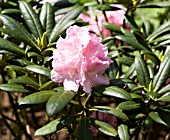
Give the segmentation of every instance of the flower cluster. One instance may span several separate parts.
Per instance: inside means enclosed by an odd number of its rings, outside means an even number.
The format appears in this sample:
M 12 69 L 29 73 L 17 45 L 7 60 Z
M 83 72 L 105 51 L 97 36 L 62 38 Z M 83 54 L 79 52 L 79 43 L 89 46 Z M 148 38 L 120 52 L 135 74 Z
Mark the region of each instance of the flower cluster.
M 107 56 L 108 52 L 106 47 L 99 42 L 101 42 L 101 38 L 96 36 L 96 35 L 89 33 L 89 32 L 88 28 L 84 27 L 79 27 L 75 25 L 70 27 L 69 27 L 66 32 L 66 37 L 64 40 L 61 36 L 57 43 L 57 49 L 54 50 L 53 55 L 53 59 L 52 66 L 53 68 L 51 72 L 51 79 L 56 82 L 61 83 L 63 82 L 64 88 L 65 90 L 69 90 L 78 91 L 79 86 L 81 85 L 86 93 L 91 93 L 91 88 L 93 85 L 108 84 L 109 84 L 109 79 L 108 79 L 102 75 L 104 71 L 108 68 L 111 61 L 109 57 Z

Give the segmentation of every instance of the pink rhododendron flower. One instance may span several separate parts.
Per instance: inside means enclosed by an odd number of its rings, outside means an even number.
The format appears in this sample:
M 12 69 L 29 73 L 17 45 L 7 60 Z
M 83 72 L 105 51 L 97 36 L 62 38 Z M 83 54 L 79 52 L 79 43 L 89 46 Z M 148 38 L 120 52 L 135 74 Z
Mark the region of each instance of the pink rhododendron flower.
M 80 14 L 79 18 L 83 20 L 84 22 L 88 22 L 89 24 L 88 29 L 89 27 L 89 30 L 96 33 L 96 34 L 101 36 L 104 37 L 104 38 L 109 36 L 110 35 L 110 31 L 107 29 L 102 27 L 103 23 L 107 21 L 106 20 L 102 12 L 103 11 L 99 11 L 95 12 L 98 14 L 92 14 L 92 12 L 90 11 L 88 11 L 89 16 L 84 14 Z M 114 4 L 111 6 L 115 7 L 120 8 L 120 10 L 112 11 L 105 11 L 107 19 L 108 19 L 108 22 L 116 25 L 120 27 L 122 27 L 123 26 L 124 16 L 126 9 L 121 6 L 123 5 L 118 4 Z M 97 17 L 97 22 L 96 20 Z
M 108 68 L 111 61 L 109 57 L 107 57 L 108 52 L 106 47 L 104 45 L 100 44 L 101 40 L 101 38 L 96 36 L 96 35 L 89 33 L 89 32 L 88 28 L 84 27 L 79 27 L 75 25 L 68 28 L 66 32 L 66 37 L 64 40 L 61 36 L 57 43 L 57 48 L 53 53 L 53 59 L 52 66 L 53 68 L 51 72 L 51 79 L 56 82 L 61 83 L 63 82 L 64 88 L 65 90 L 69 90 L 78 91 L 78 89 L 80 85 L 82 86 L 84 91 L 88 93 L 91 93 L 91 88 L 93 85 L 108 84 L 109 84 L 109 80 L 101 74 Z

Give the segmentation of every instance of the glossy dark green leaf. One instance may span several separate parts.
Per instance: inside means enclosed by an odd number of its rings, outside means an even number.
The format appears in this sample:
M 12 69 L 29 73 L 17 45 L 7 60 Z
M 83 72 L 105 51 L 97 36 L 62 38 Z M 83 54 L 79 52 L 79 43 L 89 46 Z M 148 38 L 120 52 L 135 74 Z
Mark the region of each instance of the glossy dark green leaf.
M 23 76 L 13 79 L 11 79 L 7 82 L 11 83 L 24 84 L 28 85 L 32 85 L 32 86 L 37 88 L 39 86 L 37 82 L 28 76 Z
M 1 11 L 1 14 L 20 14 L 20 10 L 12 8 L 7 8 L 9 9 L 5 9 Z
M 162 119 L 162 117 L 161 119 L 158 113 L 159 112 L 150 112 L 149 115 L 153 120 L 159 123 L 166 125 L 166 124 Z
M 166 80 L 168 77 L 170 73 L 170 54 L 169 54 L 165 56 L 164 57 L 164 58 L 161 63 L 159 69 L 158 73 L 156 74 L 153 80 L 153 85 L 154 91 L 157 91 L 162 85 Z
M 45 90 L 47 91 L 42 91 L 30 94 L 31 95 L 26 96 L 19 101 L 19 103 L 20 105 L 25 104 L 38 104 L 47 102 L 52 95 L 56 93 L 55 91 L 51 90 Z
M 125 74 L 125 78 L 130 78 L 128 77 L 132 76 L 135 71 L 135 63 L 133 63 L 129 68 L 127 72 Z
M 146 50 L 142 50 L 142 53 L 146 55 L 153 63 L 158 64 L 160 63 L 160 61 L 158 57 L 151 51 Z
M 117 26 L 113 24 L 106 22 L 104 24 L 103 22 L 103 27 L 104 27 L 110 30 L 115 32 L 116 33 L 122 34 L 122 32 L 120 28 L 120 27 Z
M 54 28 L 51 33 L 50 37 L 49 42 L 52 43 L 59 37 L 59 35 L 71 25 L 74 23 L 73 19 L 77 18 L 83 9 L 83 7 L 79 6 L 77 7 L 73 10 L 64 15 L 56 24 Z
M 122 57 L 116 58 L 117 61 L 125 65 L 130 66 L 133 64 L 134 60 L 135 59 L 128 57 L 124 56 Z
M 118 133 L 120 140 L 130 140 L 130 137 L 128 131 L 128 126 L 123 124 L 122 124 L 118 126 Z
M 55 85 L 57 84 L 53 81 L 49 81 L 47 82 L 40 87 L 39 90 L 46 90 L 51 88 Z
M 118 109 L 125 110 L 132 110 L 137 109 L 141 107 L 140 104 L 133 101 L 124 101 L 126 102 L 121 102 L 117 107 Z
M 54 18 L 54 12 L 53 8 L 50 3 L 46 2 L 48 3 L 45 3 L 42 7 L 40 14 L 40 20 L 43 27 L 46 32 L 47 30 L 47 37 L 49 38 L 51 33 L 54 26 L 55 21 Z
M 75 93 L 71 91 L 66 91 L 60 90 L 62 91 L 59 91 L 54 94 L 52 95 L 54 96 L 51 96 L 46 105 L 46 109 L 47 113 L 50 117 L 57 113 L 65 107 L 71 100 L 75 95 L 77 93 Z
M 76 120 L 76 119 L 78 115 L 74 115 L 76 116 L 66 117 L 59 118 L 57 119 L 52 121 L 46 125 L 36 131 L 34 135 L 37 136 L 42 136 L 50 134 L 55 132 L 67 126 Z
M 30 4 L 25 1 L 19 1 L 19 6 L 24 19 L 27 24 L 27 26 L 28 26 L 30 30 L 36 38 L 41 38 L 43 34 L 43 28 L 37 14 L 36 13 Z
M 4 22 L 2 23 L 7 27 L 5 28 L 0 28 L 0 32 L 1 31 L 9 35 L 10 36 L 22 41 L 26 43 L 32 47 L 37 48 L 36 42 L 32 35 L 23 27 L 25 26 L 22 26 L 19 22 L 12 18 L 8 16 L 4 15 L 0 15 L 0 19 Z
M 139 57 L 135 57 L 135 68 L 137 73 L 137 77 L 140 84 L 140 85 L 144 86 L 148 88 L 149 86 L 150 80 L 149 71 L 146 64 L 143 60 L 143 59 Z
M 16 55 L 23 56 L 25 56 L 25 53 L 24 49 L 23 49 L 19 47 L 13 43 L 7 40 L 0 38 L 0 50 L 6 50 Z
M 161 89 L 158 93 L 163 94 L 168 93 L 166 92 L 170 92 L 170 84 L 167 85 Z
M 29 92 L 29 90 L 25 89 L 22 85 L 16 84 L 1 84 L 0 87 L 1 90 L 12 92 Z
M 95 109 L 98 109 L 96 111 L 110 114 L 114 115 L 122 119 L 127 120 L 128 120 L 128 116 L 125 114 L 119 109 L 106 106 L 95 106 Z
M 105 134 L 109 136 L 113 136 L 113 137 L 117 136 L 117 131 L 109 124 L 105 122 L 94 119 L 91 119 L 91 124 L 100 131 Z
M 170 102 L 170 95 L 166 95 L 168 96 L 163 96 L 157 99 L 157 101 L 168 102 Z
M 113 86 L 106 88 L 106 90 L 102 93 L 105 95 L 106 95 L 119 98 L 127 100 L 131 100 L 131 98 L 130 94 L 126 91 L 120 88 Z
M 138 50 L 142 50 L 149 49 L 144 46 L 138 43 L 135 37 L 133 36 L 128 36 L 120 35 L 116 35 L 115 38 L 116 38 L 123 41 L 127 43 L 133 47 Z
M 25 66 L 31 65 L 35 65 L 36 64 L 28 60 L 24 59 L 17 59 L 16 61 L 20 63 L 20 65 Z M 24 69 L 25 69 L 25 68 L 24 67 Z
M 170 21 L 167 22 L 162 25 L 150 35 L 150 36 L 146 39 L 150 42 L 160 35 L 164 33 L 165 33 L 170 30 Z
M 92 132 L 90 126 L 89 120 L 88 120 L 84 115 L 81 119 L 80 125 L 78 129 L 78 131 L 77 140 L 93 140 Z
M 51 70 L 48 68 L 42 66 L 36 65 L 29 65 L 25 67 L 27 69 L 33 72 L 41 74 L 46 76 L 50 76 L 50 74 Z
M 125 17 L 126 21 L 127 21 L 131 28 L 138 29 L 138 26 L 137 25 L 131 16 L 128 16 L 126 13 Z
M 37 136 L 42 136 L 47 135 L 53 133 L 57 131 L 57 126 L 60 122 L 60 118 L 57 119 L 52 121 L 46 125 L 42 127 L 37 130 L 36 131 L 34 135 Z
M 10 65 L 5 68 L 8 68 L 12 70 L 14 70 L 20 72 L 27 73 L 27 70 L 23 67 L 18 66 L 14 65 Z

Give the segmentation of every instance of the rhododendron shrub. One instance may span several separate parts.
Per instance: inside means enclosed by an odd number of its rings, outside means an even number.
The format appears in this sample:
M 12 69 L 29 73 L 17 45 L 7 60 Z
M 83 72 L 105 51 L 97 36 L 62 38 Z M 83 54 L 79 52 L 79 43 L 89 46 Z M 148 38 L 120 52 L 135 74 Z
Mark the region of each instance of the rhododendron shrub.
M 51 77 L 53 81 L 60 83 L 63 82 L 65 90 L 69 90 L 78 91 L 78 89 L 80 85 L 82 86 L 84 91 L 88 93 L 91 93 L 91 87 L 94 85 L 103 85 L 101 84 L 108 85 L 109 83 L 109 79 L 103 76 L 104 71 L 108 68 L 111 61 L 109 57 L 107 56 L 108 52 L 106 47 L 99 42 L 101 42 L 101 38 L 89 32 L 88 28 L 84 27 L 72 26 L 67 29 L 65 38 L 64 40 L 61 36 L 59 39 L 57 43 L 57 48 L 53 53 L 53 60 L 52 65 L 53 69 L 51 73 Z

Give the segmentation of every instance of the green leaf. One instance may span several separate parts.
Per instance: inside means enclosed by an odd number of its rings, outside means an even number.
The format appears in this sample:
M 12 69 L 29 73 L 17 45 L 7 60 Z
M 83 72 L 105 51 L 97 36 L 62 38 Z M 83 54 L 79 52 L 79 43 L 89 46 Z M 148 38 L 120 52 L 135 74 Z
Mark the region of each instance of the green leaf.
M 47 82 L 40 87 L 39 90 L 46 90 L 51 88 L 55 85 L 57 84 L 53 81 L 49 81 Z
M 76 119 L 78 115 L 74 115 L 76 116 L 66 117 L 59 118 L 57 119 L 52 121 L 46 125 L 36 131 L 34 135 L 37 136 L 42 136 L 50 134 L 55 132 L 67 126 L 76 120 Z
M 25 54 L 24 50 L 13 43 L 7 40 L 0 38 L 0 50 L 6 50 L 16 55 L 23 56 L 25 56 Z
M 145 62 L 144 62 L 142 58 L 138 57 L 135 57 L 135 66 L 137 74 L 137 77 L 139 81 L 140 85 L 142 85 L 146 87 L 147 89 L 149 86 L 150 81 L 149 70 L 147 68 L 147 66 Z
M 20 105 L 25 104 L 38 104 L 47 102 L 52 95 L 56 93 L 56 92 L 52 90 L 48 90 L 46 91 L 42 91 L 30 94 L 31 95 L 26 96 L 19 101 L 19 103 Z
M 120 27 L 117 26 L 113 24 L 106 22 L 104 22 L 103 24 L 103 28 L 104 27 L 110 30 L 115 32 L 116 33 L 122 34 L 122 32 L 120 28 Z
M 156 92 L 147 92 L 145 95 L 149 97 L 153 100 L 155 100 L 156 99 L 157 100 L 156 98 L 160 95 Z
M 168 102 L 170 102 L 170 95 L 166 95 L 168 96 L 163 96 L 157 99 L 157 101 Z
M 50 117 L 57 113 L 65 107 L 71 100 L 75 95 L 75 93 L 71 91 L 64 91 L 62 90 L 57 92 L 52 96 L 51 96 L 46 105 L 46 109 L 47 113 Z
M 19 1 L 19 6 L 24 19 L 27 24 L 27 26 L 28 26 L 30 30 L 36 38 L 41 38 L 43 34 L 43 28 L 37 14 L 36 13 L 30 4 L 25 1 Z
M 37 82 L 28 76 L 23 76 L 13 79 L 11 79 L 7 82 L 12 83 L 16 83 L 21 84 L 32 85 L 32 86 L 37 88 L 39 86 Z
M 122 57 L 116 58 L 117 61 L 125 65 L 130 66 L 133 64 L 134 60 L 135 59 L 128 57 L 124 56 Z
M 47 36 L 49 40 L 49 38 L 51 33 L 54 26 L 55 21 L 54 18 L 54 12 L 53 8 L 50 3 L 46 2 L 48 3 L 45 3 L 42 7 L 42 9 L 40 13 L 40 20 L 43 27 L 46 32 L 47 30 Z
M 10 65 L 5 68 L 8 68 L 12 70 L 19 71 L 20 72 L 27 73 L 27 70 L 23 67 L 18 66 L 14 65 Z
M 157 73 L 153 79 L 153 85 L 154 91 L 156 91 L 161 87 L 168 77 L 170 73 L 170 54 L 166 54 L 168 55 L 164 56 L 164 58 L 160 65 L 158 73 Z
M 138 29 L 138 26 L 137 25 L 131 16 L 128 16 L 126 13 L 125 17 L 126 21 L 127 21 L 131 28 Z
M 41 128 L 37 130 L 36 131 L 34 135 L 37 136 L 42 136 L 47 135 L 53 133 L 57 131 L 57 126 L 60 122 L 60 118 L 57 119 L 52 121 L 46 125 Z
M 168 32 L 170 29 L 170 21 L 167 22 L 162 25 L 150 35 L 150 36 L 146 39 L 150 42 L 156 38 L 157 37 L 164 33 Z
M 0 19 L 4 22 L 2 23 L 7 27 L 5 28 L 0 28 L 0 32 L 1 31 L 9 35 L 10 36 L 22 41 L 26 43 L 32 47 L 37 48 L 36 42 L 32 35 L 23 27 L 25 26 L 23 26 L 16 20 L 8 16 L 4 15 L 0 15 Z
M 157 93 L 164 94 L 170 91 L 170 84 L 167 85 L 161 89 L 161 90 Z
M 95 109 L 98 109 L 96 111 L 104 113 L 106 113 L 114 115 L 120 118 L 125 120 L 129 120 L 127 115 L 123 113 L 120 109 L 108 107 L 109 106 L 95 106 Z
M 142 50 L 142 53 L 146 55 L 153 63 L 158 64 L 160 63 L 160 61 L 158 57 L 151 51 L 146 50 Z
M 1 84 L 0 87 L 1 90 L 12 92 L 29 92 L 29 90 L 25 89 L 22 85 L 16 84 Z
M 130 94 L 126 91 L 122 89 L 117 87 L 112 86 L 107 88 L 106 89 L 103 93 L 104 95 L 108 95 L 111 96 L 116 97 L 127 100 L 132 100 Z
M 59 35 L 71 25 L 74 23 L 73 19 L 77 18 L 83 9 L 83 7 L 79 6 L 78 5 L 75 9 L 69 12 L 62 17 L 57 23 L 52 31 L 51 35 L 50 36 L 49 42 L 52 43 L 59 37 Z
M 130 140 L 130 135 L 129 137 L 128 129 L 127 125 L 122 124 L 118 126 L 118 133 L 120 140 Z
M 92 133 L 90 126 L 89 120 L 85 117 L 87 116 L 83 116 L 81 119 L 80 124 L 78 131 L 78 133 L 77 140 L 93 140 Z
M 162 2 L 152 2 L 141 5 L 137 6 L 140 8 L 159 8 L 170 7 L 170 2 L 164 1 Z
M 1 14 L 20 14 L 20 10 L 12 8 L 7 8 L 9 9 L 5 9 L 1 11 Z
M 159 123 L 166 125 L 166 124 L 162 119 L 162 117 L 161 119 L 158 113 L 159 112 L 150 112 L 149 115 L 153 120 Z
M 46 76 L 50 76 L 50 71 L 52 71 L 48 68 L 42 66 L 36 65 L 29 65 L 25 67 L 27 69 L 33 72 L 41 74 Z
M 118 109 L 125 110 L 132 110 L 137 109 L 141 107 L 140 104 L 133 101 L 127 101 L 120 103 L 117 107 Z
M 95 119 L 91 119 L 91 124 L 100 131 L 105 134 L 109 136 L 113 136 L 113 137 L 117 136 L 117 131 L 109 124 L 102 121 L 97 120 Z

